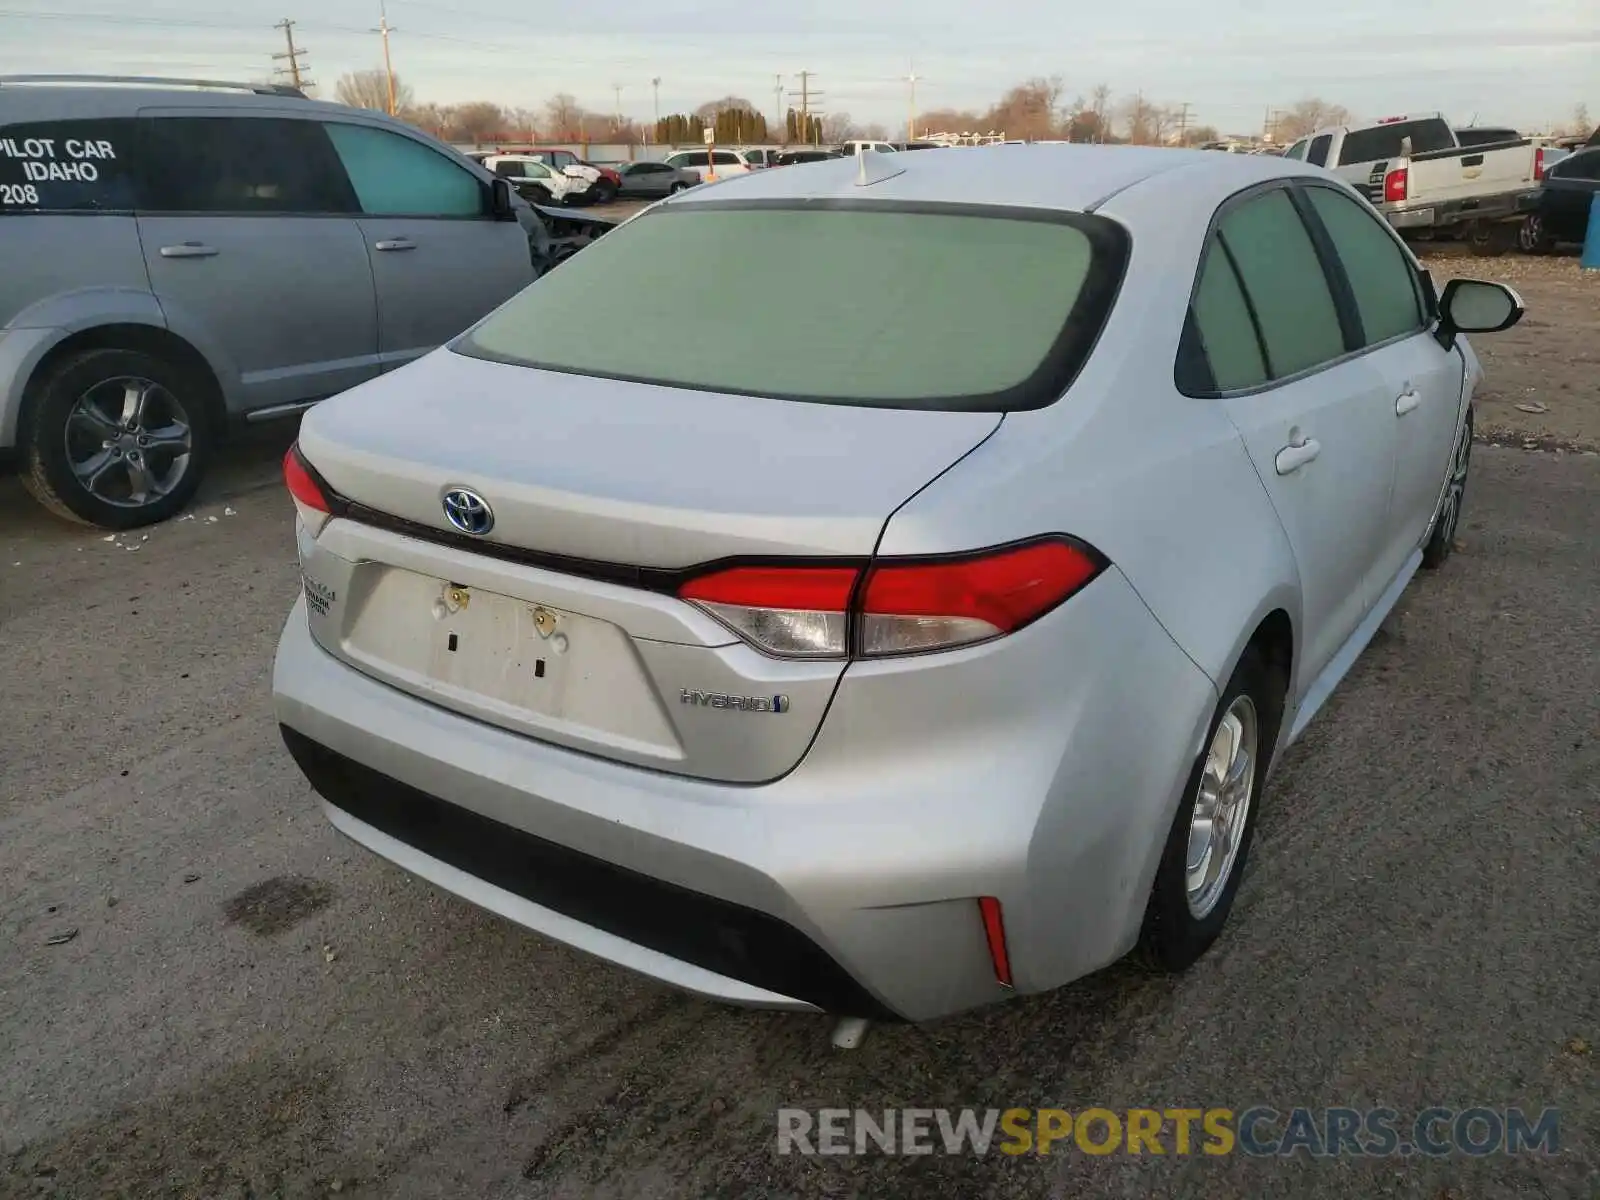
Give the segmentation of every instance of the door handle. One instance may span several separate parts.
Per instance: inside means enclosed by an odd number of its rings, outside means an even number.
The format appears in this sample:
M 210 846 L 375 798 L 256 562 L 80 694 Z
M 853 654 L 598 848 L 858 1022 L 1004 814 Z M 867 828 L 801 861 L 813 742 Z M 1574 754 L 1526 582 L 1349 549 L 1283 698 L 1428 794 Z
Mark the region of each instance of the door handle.
M 216 248 L 196 242 L 187 242 L 182 244 L 161 247 L 159 251 L 160 256 L 171 259 L 186 258 L 196 258 L 216 256 L 219 252 Z
M 1395 411 L 1397 416 L 1404 416 L 1420 405 L 1420 394 L 1414 389 L 1409 388 L 1396 398 Z
M 400 251 L 416 249 L 416 244 L 408 238 L 401 237 L 392 239 L 379 240 L 374 245 L 374 249 L 381 251 Z
M 1304 439 L 1281 448 L 1275 459 L 1275 469 L 1280 476 L 1290 474 L 1317 458 L 1320 453 L 1320 443 L 1314 439 Z

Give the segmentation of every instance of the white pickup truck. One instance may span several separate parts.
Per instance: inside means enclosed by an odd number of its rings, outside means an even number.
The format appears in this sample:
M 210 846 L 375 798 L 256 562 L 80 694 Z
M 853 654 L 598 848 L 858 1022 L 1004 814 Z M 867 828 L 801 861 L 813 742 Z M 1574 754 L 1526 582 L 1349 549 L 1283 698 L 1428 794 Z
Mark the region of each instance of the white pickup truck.
M 1462 139 L 1440 113 L 1388 118 L 1365 127 L 1335 127 L 1319 130 L 1291 146 L 1284 155 L 1329 168 L 1360 189 L 1398 231 L 1411 236 L 1463 236 L 1477 254 L 1502 254 L 1515 244 L 1517 223 L 1536 198 L 1546 164 L 1547 149 L 1508 130 L 1507 140 Z

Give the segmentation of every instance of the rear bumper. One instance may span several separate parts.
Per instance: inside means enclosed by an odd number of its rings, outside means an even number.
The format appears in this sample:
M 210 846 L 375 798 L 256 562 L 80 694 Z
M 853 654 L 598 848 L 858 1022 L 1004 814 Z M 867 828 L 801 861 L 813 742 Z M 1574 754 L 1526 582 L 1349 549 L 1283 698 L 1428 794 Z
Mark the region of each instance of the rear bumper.
M 1017 993 L 1049 990 L 1116 960 L 1136 938 L 1160 849 L 1216 700 L 1210 681 L 1173 645 L 1114 567 L 1065 607 L 1079 610 L 1063 626 L 1059 612 L 1007 640 L 997 669 L 994 645 L 939 656 L 939 666 L 885 663 L 847 679 L 805 760 L 786 777 L 758 786 L 719 784 L 596 759 L 460 716 L 375 681 L 332 657 L 311 639 L 302 599 L 289 616 L 274 665 L 274 708 L 288 744 L 343 832 L 399 865 L 521 925 L 681 988 L 735 1004 L 926 1020 L 1011 996 L 995 978 L 975 897 L 1000 898 Z M 928 691 L 955 698 L 963 720 L 947 727 L 903 675 L 921 671 Z
M 1395 229 L 1446 228 L 1476 220 L 1504 220 L 1523 214 L 1537 201 L 1538 189 L 1481 197 L 1408 208 L 1386 206 L 1382 209 L 1388 221 Z

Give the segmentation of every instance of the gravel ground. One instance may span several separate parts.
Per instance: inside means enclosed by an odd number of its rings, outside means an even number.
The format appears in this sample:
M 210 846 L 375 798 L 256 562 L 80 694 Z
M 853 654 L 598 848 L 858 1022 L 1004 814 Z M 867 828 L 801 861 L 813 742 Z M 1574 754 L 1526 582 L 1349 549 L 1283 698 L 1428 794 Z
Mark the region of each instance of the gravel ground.
M 1600 457 L 1483 447 L 1477 452 L 1461 554 L 1418 582 L 1276 778 L 1230 932 L 1190 974 L 1169 980 L 1119 966 L 1059 992 L 919 1028 L 876 1027 L 858 1052 L 832 1052 L 822 1019 L 734 1011 L 684 997 L 516 929 L 373 859 L 331 831 L 277 739 L 266 694 L 272 648 L 297 586 L 288 503 L 276 484 L 276 460 L 291 433 L 276 429 L 234 449 L 189 519 L 111 541 L 44 517 L 10 480 L 0 484 L 0 940 L 0 1197 L 53 1197 L 1036 1196 L 1571 1198 L 1600 1196 L 1600 957 L 1595 953 L 1600 837 L 1599 539 Z M 1560 1108 L 1562 1153 L 1554 1157 L 1285 1161 L 1234 1157 L 808 1158 L 774 1153 L 778 1107 L 1247 1107 L 1256 1104 Z M 1588 282 L 1556 262 L 1531 264 L 1520 283 L 1540 326 L 1480 343 L 1494 395 L 1533 396 L 1557 416 L 1596 394 L 1547 364 L 1594 351 Z

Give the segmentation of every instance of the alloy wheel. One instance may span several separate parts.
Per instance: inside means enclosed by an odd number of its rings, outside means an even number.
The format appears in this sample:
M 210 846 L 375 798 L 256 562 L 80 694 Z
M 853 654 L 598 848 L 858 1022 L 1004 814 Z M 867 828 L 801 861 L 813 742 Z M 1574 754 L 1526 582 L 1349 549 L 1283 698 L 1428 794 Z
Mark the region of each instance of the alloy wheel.
M 1254 790 L 1259 746 L 1259 722 L 1255 705 L 1249 695 L 1241 694 L 1234 699 L 1218 724 L 1208 749 L 1191 818 L 1185 867 L 1185 888 L 1190 913 L 1202 921 L 1212 912 L 1226 890 L 1245 834 Z
M 194 438 L 191 415 L 171 391 L 147 378 L 120 376 L 99 381 L 80 395 L 68 415 L 64 431 L 66 457 L 74 478 L 90 495 L 118 508 L 140 508 L 154 503 L 171 493 L 183 480 L 190 464 Z

